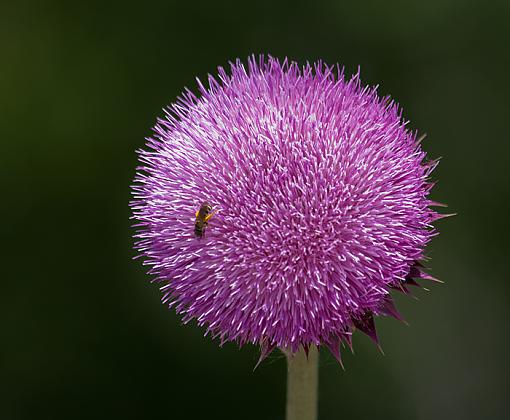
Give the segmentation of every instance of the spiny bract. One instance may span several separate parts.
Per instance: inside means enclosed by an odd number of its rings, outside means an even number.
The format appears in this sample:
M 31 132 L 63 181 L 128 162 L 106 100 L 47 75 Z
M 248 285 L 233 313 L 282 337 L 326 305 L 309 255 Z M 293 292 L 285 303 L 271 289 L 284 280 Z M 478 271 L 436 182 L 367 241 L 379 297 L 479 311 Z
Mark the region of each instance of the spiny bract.
M 300 347 L 325 344 L 339 360 L 339 346 L 343 341 L 350 345 L 352 331 L 357 327 L 377 341 L 373 317 L 381 314 L 399 317 L 388 292 L 394 287 L 407 292 L 406 284 L 416 284 L 413 278 L 432 278 L 422 271 L 423 248 L 435 233 L 431 223 L 441 216 L 428 207 L 435 204 L 427 198 L 432 185 L 427 178 L 437 162 L 427 162 L 415 133 L 407 130 L 397 105 L 388 98 L 379 98 L 375 88 L 363 87 L 357 74 L 347 81 L 342 72 L 320 62 L 300 68 L 295 62 L 251 57 L 246 68 L 239 60 L 231 64 L 231 74 L 219 67 L 219 81 L 209 75 L 209 88 L 199 83 L 199 97 L 187 90 L 156 124 L 153 137 L 146 140 L 149 150 L 139 151 L 142 165 L 136 174 L 132 207 L 138 228 L 137 247 L 162 290 L 164 304 L 174 306 L 185 322 L 194 319 L 222 341 L 259 344 L 263 359 L 275 346 L 294 353 Z M 206 201 L 216 211 L 200 239 L 194 233 L 195 213 Z

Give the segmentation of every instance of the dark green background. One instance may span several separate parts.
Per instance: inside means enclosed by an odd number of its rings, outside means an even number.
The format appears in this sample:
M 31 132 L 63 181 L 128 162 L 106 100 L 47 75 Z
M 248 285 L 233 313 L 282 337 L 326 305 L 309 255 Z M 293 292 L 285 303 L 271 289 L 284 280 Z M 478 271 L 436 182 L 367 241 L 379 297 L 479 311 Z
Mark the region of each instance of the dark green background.
M 444 157 L 434 176 L 439 181 L 432 198 L 448 203 L 459 216 L 437 223 L 441 233 L 429 247 L 432 273 L 447 282 L 418 293 L 419 302 L 403 296 L 396 298 L 411 328 L 390 319 L 378 320 L 385 357 L 365 337 L 355 334 L 356 355 L 346 354 L 344 373 L 327 353 L 322 353 L 320 371 L 320 419 L 509 419 L 509 232 L 508 223 L 510 143 L 509 30 L 510 10 L 509 1 L 420 1 L 318 2 L 229 1 L 57 2 L 33 0 L 0 5 L 0 78 L 2 281 L 0 312 L 0 419 L 83 419 L 99 418 L 194 419 L 282 419 L 284 415 L 285 360 L 275 352 L 256 372 L 252 372 L 258 353 L 254 347 L 239 349 L 230 344 L 220 348 L 193 325 L 181 326 L 178 317 L 159 303 L 159 293 L 133 256 L 128 204 L 136 160 L 135 149 L 142 146 L 163 106 L 175 100 L 185 86 L 195 87 L 194 76 L 202 78 L 229 60 L 262 52 L 303 62 L 320 58 L 344 64 L 349 74 L 360 66 L 364 83 L 379 84 L 381 94 L 391 94 L 402 106 L 411 127 L 429 133 L 424 145 L 430 157 Z

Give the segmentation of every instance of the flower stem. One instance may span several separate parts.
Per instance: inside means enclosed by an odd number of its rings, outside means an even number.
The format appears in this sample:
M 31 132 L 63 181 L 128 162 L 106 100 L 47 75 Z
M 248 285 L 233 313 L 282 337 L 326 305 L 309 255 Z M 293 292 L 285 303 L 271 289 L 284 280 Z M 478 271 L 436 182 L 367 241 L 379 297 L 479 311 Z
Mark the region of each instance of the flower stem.
M 302 349 L 293 355 L 287 354 L 287 391 L 286 420 L 317 420 L 317 414 L 318 375 L 318 349 L 312 345 L 309 351 L 308 358 Z

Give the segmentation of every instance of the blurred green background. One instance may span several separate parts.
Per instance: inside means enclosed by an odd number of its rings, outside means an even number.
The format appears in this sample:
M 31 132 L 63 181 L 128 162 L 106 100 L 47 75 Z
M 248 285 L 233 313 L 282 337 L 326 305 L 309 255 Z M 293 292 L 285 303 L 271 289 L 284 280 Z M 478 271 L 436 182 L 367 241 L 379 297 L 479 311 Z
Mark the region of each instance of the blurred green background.
M 3 2 L 0 8 L 0 109 L 2 193 L 2 286 L 0 310 L 0 419 L 201 419 L 283 419 L 285 394 L 285 360 L 276 352 L 253 373 L 258 352 L 254 347 L 219 346 L 194 325 L 181 326 L 178 317 L 159 303 L 160 294 L 133 256 L 128 204 L 136 160 L 135 149 L 142 147 L 163 107 L 176 99 L 185 85 L 195 89 L 195 76 L 203 77 L 234 58 L 262 52 L 299 61 L 322 59 L 343 64 L 350 75 L 360 64 L 362 79 L 399 101 L 412 128 L 429 133 L 424 146 L 430 157 L 444 156 L 434 176 L 439 181 L 432 198 L 447 203 L 459 216 L 437 223 L 441 233 L 429 247 L 431 273 L 447 282 L 416 293 L 420 301 L 398 295 L 397 300 L 411 328 L 390 319 L 377 320 L 386 356 L 381 355 L 365 336 L 355 334 L 356 355 L 345 354 L 345 373 L 325 351 L 320 366 L 320 419 L 510 419 L 509 394 L 509 230 L 508 223 L 510 147 L 509 129 L 510 5 L 509 1 L 341 1 L 176 2 L 172 1 L 116 2 L 41 2 L 31 1 Z

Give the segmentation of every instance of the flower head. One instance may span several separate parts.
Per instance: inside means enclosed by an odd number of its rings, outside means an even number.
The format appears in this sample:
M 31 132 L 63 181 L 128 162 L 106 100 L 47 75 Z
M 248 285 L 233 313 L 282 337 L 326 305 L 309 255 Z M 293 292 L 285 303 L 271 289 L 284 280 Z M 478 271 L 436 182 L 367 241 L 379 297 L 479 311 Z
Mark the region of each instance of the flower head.
M 200 96 L 187 90 L 156 124 L 153 137 L 146 140 L 149 150 L 140 151 L 141 164 L 135 180 L 132 208 L 139 229 L 137 247 L 161 288 L 164 304 L 175 307 L 185 323 L 193 319 L 220 340 L 261 345 L 263 357 L 275 346 L 294 352 L 301 346 L 326 344 L 339 359 L 339 343 L 349 343 L 354 328 L 360 329 L 377 341 L 373 315 L 390 315 L 399 318 L 389 293 L 393 287 L 406 291 L 406 284 L 415 284 L 414 278 L 431 278 L 420 269 L 424 248 L 435 232 L 430 224 L 440 216 L 428 207 L 435 204 L 427 198 L 431 185 L 427 180 L 436 162 L 427 162 L 415 132 L 407 131 L 398 106 L 388 98 L 379 98 L 375 88 L 363 87 L 357 74 L 347 81 L 342 72 L 318 63 L 300 68 L 296 63 L 251 57 L 246 68 L 239 60 L 231 65 L 231 74 L 219 67 L 219 81 L 209 75 L 209 88 L 199 82 Z

